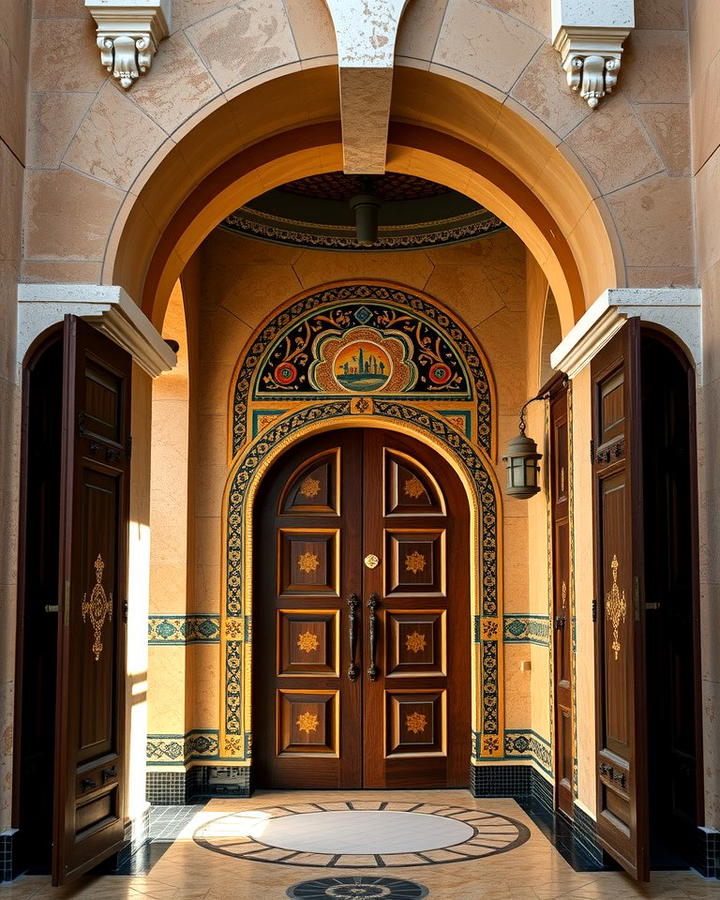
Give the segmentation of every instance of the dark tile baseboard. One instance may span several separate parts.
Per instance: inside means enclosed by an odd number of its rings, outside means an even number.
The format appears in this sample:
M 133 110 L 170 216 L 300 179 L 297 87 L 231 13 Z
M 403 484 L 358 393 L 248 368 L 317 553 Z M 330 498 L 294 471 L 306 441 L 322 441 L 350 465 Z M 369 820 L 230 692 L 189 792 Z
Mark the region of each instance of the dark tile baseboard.
M 576 806 L 573 821 L 555 811 L 553 785 L 533 767 L 526 765 L 471 765 L 471 791 L 475 797 L 508 797 L 514 799 L 528 814 L 566 860 L 578 871 L 600 870 L 605 867 L 603 853 L 597 844 L 594 820 Z
M 0 883 L 6 881 L 10 881 L 18 874 L 15 870 L 17 855 L 15 844 L 16 842 L 17 829 L 9 829 L 0 833 Z
M 146 798 L 151 805 L 156 806 L 186 805 L 216 797 L 249 797 L 251 793 L 250 767 L 230 766 L 193 766 L 185 772 L 165 771 L 154 769 L 148 770 L 146 777 Z

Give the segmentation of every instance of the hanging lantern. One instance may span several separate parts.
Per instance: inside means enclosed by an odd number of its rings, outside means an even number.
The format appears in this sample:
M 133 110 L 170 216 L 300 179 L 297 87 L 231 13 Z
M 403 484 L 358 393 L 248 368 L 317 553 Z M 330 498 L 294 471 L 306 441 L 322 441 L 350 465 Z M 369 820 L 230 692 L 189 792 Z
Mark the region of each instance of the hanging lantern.
M 378 233 L 378 223 L 379 211 L 383 201 L 368 193 L 353 196 L 350 200 L 349 204 L 355 216 L 357 242 L 363 245 L 372 245 L 377 241 Z
M 507 494 L 518 499 L 529 499 L 540 491 L 538 484 L 539 460 L 543 457 L 537 450 L 537 446 L 534 440 L 526 436 L 525 410 L 529 403 L 541 397 L 536 397 L 526 403 L 522 408 L 520 413 L 519 434 L 508 443 L 507 455 L 503 457 L 507 472 Z

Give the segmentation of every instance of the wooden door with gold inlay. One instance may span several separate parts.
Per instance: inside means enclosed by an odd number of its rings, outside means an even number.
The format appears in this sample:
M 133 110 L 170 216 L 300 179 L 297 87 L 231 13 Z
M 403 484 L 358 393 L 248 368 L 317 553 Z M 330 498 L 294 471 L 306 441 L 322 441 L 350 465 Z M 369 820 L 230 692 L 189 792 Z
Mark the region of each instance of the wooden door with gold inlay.
M 267 476 L 256 499 L 253 706 L 253 759 L 256 784 L 277 787 L 441 787 L 467 783 L 470 691 L 469 574 L 469 510 L 464 490 L 453 468 L 433 451 L 407 437 L 378 430 L 347 429 L 308 439 L 280 459 Z

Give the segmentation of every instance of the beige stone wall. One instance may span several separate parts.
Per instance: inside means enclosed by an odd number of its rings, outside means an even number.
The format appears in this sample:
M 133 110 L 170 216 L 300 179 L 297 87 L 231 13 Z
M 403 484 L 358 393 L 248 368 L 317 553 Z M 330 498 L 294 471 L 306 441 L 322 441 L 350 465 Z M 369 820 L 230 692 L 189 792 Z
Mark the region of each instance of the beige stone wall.
M 9 826 L 12 791 L 12 760 L 15 639 L 15 606 L 17 567 L 17 540 L 20 395 L 16 359 L 17 308 L 16 304 L 18 272 L 21 250 L 22 185 L 26 161 L 26 111 L 30 18 L 30 0 L 14 0 L 0 4 L 0 150 L 0 534 L 2 538 L 0 557 L 0 619 L 4 624 L 0 641 L 0 831 Z
M 137 299 L 144 271 L 132 263 L 154 244 L 185 192 L 208 172 L 249 143 L 286 128 L 338 118 L 337 73 L 315 82 L 310 74 L 334 60 L 334 40 L 324 0 L 266 0 L 239 8 L 232 0 L 185 0 L 175 4 L 172 35 L 162 43 L 151 72 L 126 93 L 116 86 L 100 66 L 90 17 L 76 0 L 59 0 L 34 4 L 31 113 L 23 277 L 28 280 L 95 282 L 119 277 Z M 595 113 L 569 91 L 549 39 L 547 1 L 501 2 L 497 0 L 414 0 L 400 26 L 393 112 L 398 118 L 444 129 L 497 158 L 549 207 L 582 266 L 588 304 L 611 280 L 634 285 L 694 284 L 688 144 L 687 38 L 683 0 L 637 0 L 637 27 L 628 42 L 619 88 Z M 248 107 L 234 103 L 258 85 L 303 72 L 304 100 L 288 89 Z M 121 230 L 141 192 L 143 201 L 132 217 L 138 252 L 123 244 L 121 261 L 114 261 Z M 615 258 L 612 273 L 595 257 L 601 243 L 611 242 Z M 195 126 L 212 114 L 219 129 L 210 143 Z M 153 171 L 167 162 L 162 178 L 142 193 Z M 193 246 L 180 251 L 187 260 Z
M 336 281 L 357 278 L 390 280 L 427 292 L 456 313 L 474 332 L 487 355 L 497 384 L 499 443 L 501 449 L 517 429 L 517 412 L 526 398 L 526 250 L 510 230 L 454 247 L 399 253 L 350 253 L 309 251 L 257 242 L 218 229 L 204 242 L 182 287 L 189 308 L 194 308 L 198 324 L 197 361 L 191 380 L 195 416 L 190 442 L 196 455 L 188 482 L 195 485 L 195 499 L 189 511 L 195 534 L 194 589 L 187 595 L 187 610 L 215 614 L 220 610 L 223 525 L 223 493 L 228 473 L 228 399 L 234 369 L 246 342 L 264 318 L 301 291 Z M 192 716 L 179 731 L 159 726 L 161 722 L 180 721 L 181 698 L 171 690 L 172 682 L 160 673 L 176 669 L 175 687 L 183 680 L 180 662 L 169 660 L 180 648 L 151 647 L 150 732 L 179 733 L 192 729 L 218 727 L 220 674 L 218 644 L 188 646 L 194 704 Z M 506 614 L 529 612 L 528 574 L 527 503 L 504 498 L 504 577 Z M 507 728 L 533 729 L 548 739 L 548 716 L 533 724 L 530 671 L 520 672 L 520 662 L 537 650 L 547 672 L 547 649 L 521 644 L 505 646 Z M 173 611 L 159 607 L 165 593 L 154 580 L 152 608 L 155 615 Z M 181 339 L 166 319 L 164 336 Z M 548 710 L 547 681 L 543 682 L 541 706 Z M 501 484 L 505 479 L 501 461 L 495 467 Z
M 692 143 L 692 170 L 695 181 L 698 274 L 703 293 L 703 327 L 704 349 L 703 384 L 698 393 L 701 428 L 700 469 L 701 583 L 703 712 L 706 823 L 720 829 L 720 654 L 717 649 L 720 630 L 720 556 L 717 545 L 720 522 L 720 343 L 720 146 L 720 34 L 717 3 L 713 0 L 689 0 L 690 30 Z

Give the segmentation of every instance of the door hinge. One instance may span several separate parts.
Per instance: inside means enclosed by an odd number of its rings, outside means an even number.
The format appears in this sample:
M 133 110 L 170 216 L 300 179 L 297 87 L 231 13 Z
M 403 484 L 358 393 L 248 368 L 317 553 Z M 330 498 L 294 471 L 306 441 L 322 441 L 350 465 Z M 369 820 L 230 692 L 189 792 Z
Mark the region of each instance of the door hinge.
M 589 443 L 590 447 L 590 459 L 592 465 L 595 462 L 594 453 L 594 440 L 591 439 Z
M 132 456 L 132 436 L 128 436 L 126 443 L 126 456 L 129 461 Z
M 64 586 L 64 592 L 63 613 L 64 625 L 67 629 L 69 625 L 70 613 L 70 603 L 71 587 L 70 580 L 66 578 Z
M 592 604 L 592 621 L 595 622 L 597 621 L 597 598 L 593 595 Z
M 633 576 L 633 586 L 634 608 L 635 621 L 640 622 L 640 593 L 639 576 Z

